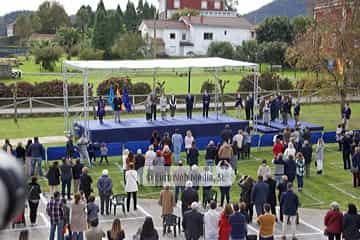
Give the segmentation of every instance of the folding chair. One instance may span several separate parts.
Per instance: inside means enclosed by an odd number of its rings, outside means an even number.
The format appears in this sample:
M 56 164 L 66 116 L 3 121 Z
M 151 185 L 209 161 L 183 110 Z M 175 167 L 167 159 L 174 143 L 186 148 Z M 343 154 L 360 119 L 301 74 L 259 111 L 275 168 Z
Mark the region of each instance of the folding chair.
M 173 214 L 166 214 L 168 215 L 163 215 L 163 235 L 164 237 L 166 233 L 169 228 L 173 227 L 174 235 L 175 238 L 177 234 L 177 232 L 176 228 L 178 227 L 178 231 L 180 235 L 181 228 L 180 230 L 180 218 Z

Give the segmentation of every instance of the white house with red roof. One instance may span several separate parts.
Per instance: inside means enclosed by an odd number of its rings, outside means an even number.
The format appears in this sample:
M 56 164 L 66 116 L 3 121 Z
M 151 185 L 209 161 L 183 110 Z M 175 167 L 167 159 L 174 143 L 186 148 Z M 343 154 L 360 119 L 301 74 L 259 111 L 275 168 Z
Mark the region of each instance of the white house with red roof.
M 151 42 L 155 38 L 163 43 L 163 49 L 164 53 L 170 56 L 181 56 L 206 55 L 208 50 L 209 45 L 213 42 L 218 42 L 222 41 L 229 42 L 235 47 L 242 44 L 244 42 L 255 38 L 254 29 L 253 25 L 244 18 L 242 17 L 221 17 L 199 16 L 187 16 L 185 17 L 181 17 L 178 21 L 170 20 L 145 20 L 140 24 L 139 29 L 143 37 L 147 42 Z

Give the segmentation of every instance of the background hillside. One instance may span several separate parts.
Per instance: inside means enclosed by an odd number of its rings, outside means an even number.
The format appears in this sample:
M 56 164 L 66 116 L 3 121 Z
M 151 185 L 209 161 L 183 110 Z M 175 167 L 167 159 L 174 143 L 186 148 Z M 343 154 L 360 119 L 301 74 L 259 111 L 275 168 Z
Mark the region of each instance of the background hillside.
M 15 21 L 18 15 L 22 13 L 27 15 L 31 13 L 31 11 L 23 10 L 25 11 L 15 11 L 0 17 L 0 36 L 5 36 L 6 34 L 6 25 Z
M 266 17 L 277 16 L 288 16 L 290 19 L 297 16 L 302 15 L 308 15 L 308 0 L 276 0 L 264 6 L 259 9 L 244 15 L 250 22 L 255 23 L 259 23 L 263 21 Z

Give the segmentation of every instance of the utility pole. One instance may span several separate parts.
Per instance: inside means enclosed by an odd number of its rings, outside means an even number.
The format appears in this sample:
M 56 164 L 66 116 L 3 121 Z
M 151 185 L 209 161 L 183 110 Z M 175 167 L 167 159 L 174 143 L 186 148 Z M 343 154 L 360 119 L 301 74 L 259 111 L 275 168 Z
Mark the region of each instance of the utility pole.
M 157 55 L 157 38 L 156 34 L 157 28 L 156 30 L 157 13 L 157 9 L 154 13 L 153 28 L 153 37 L 152 44 L 153 50 L 153 59 L 156 59 Z M 153 73 L 153 93 L 155 96 L 156 92 L 155 90 L 156 88 L 156 71 L 154 68 Z

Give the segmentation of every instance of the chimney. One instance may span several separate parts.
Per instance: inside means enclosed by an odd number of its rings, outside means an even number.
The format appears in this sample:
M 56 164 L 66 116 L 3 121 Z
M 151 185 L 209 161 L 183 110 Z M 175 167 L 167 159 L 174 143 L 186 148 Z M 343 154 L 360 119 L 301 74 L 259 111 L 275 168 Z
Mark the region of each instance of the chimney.
M 200 17 L 200 23 L 203 24 L 203 20 L 204 16 L 202 14 Z

